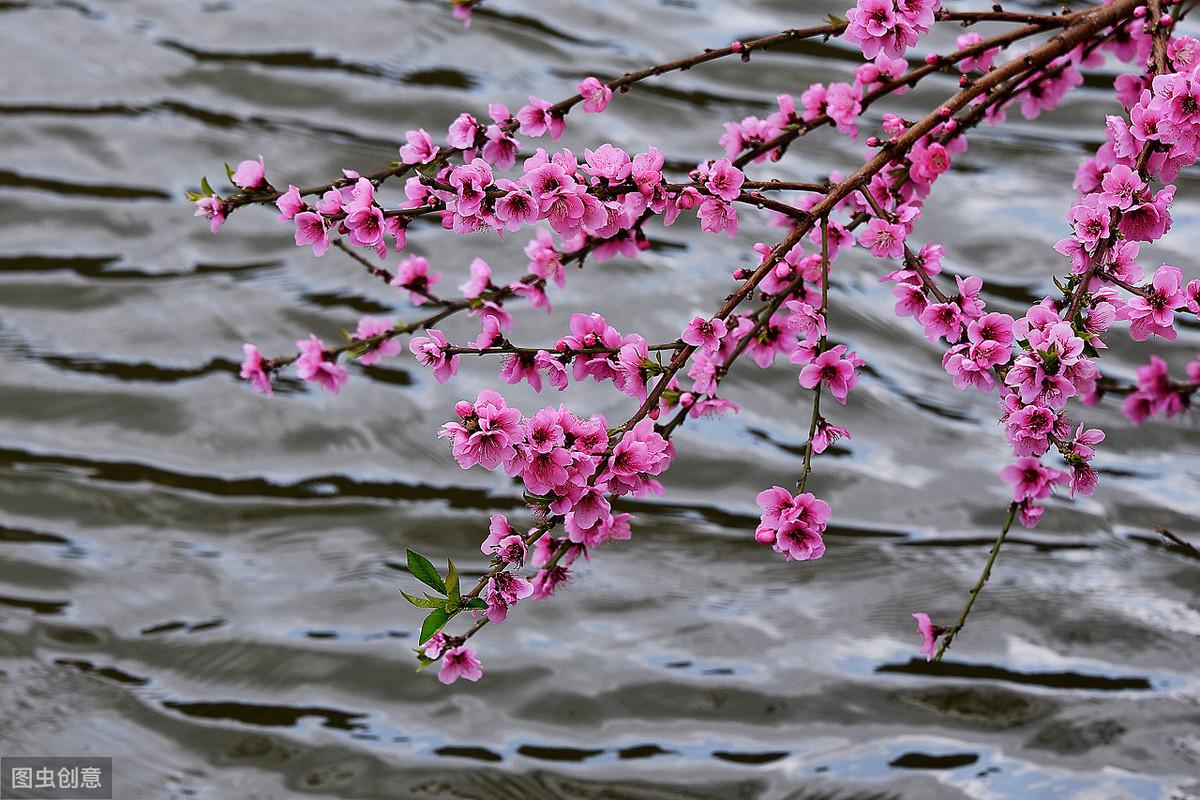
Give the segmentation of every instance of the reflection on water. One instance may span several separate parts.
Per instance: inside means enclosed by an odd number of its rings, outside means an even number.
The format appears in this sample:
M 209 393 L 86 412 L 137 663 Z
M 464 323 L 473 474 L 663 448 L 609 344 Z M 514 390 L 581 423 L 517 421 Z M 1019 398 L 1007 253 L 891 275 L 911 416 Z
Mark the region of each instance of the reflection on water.
M 315 261 L 266 210 L 240 211 L 215 238 L 192 218 L 182 194 L 224 163 L 262 153 L 276 182 L 313 183 L 345 167 L 376 169 L 390 161 L 406 127 L 441 130 L 459 111 L 564 94 L 587 74 L 608 75 L 845 10 L 836 3 L 732 2 L 488 2 L 465 33 L 440 3 L 390 0 L 331 2 L 0 1 L 0 220 L 0 665 L 0 754 L 113 755 L 126 797 L 649 798 L 1200 798 L 1198 564 L 1152 533 L 1159 523 L 1195 540 L 1200 521 L 1200 452 L 1192 418 L 1127 430 L 1109 403 L 1081 414 L 1107 428 L 1098 497 L 1053 501 L 1041 529 L 1015 534 L 948 663 L 916 661 L 912 610 L 950 618 L 984 560 L 1007 496 L 996 475 L 1007 450 L 989 398 L 954 391 L 921 332 L 893 315 L 880 264 L 853 254 L 837 266 L 831 327 L 871 365 L 850 404 L 831 413 L 855 435 L 819 460 L 812 484 L 836 509 L 826 559 L 787 565 L 752 543 L 757 490 L 795 477 L 806 435 L 794 373 L 741 371 L 729 379 L 743 414 L 684 428 L 665 499 L 626 503 L 637 517 L 634 540 L 598 554 L 552 603 L 520 607 L 510 623 L 479 638 L 486 680 L 447 688 L 411 669 L 418 616 L 401 600 L 405 547 L 453 557 L 467 574 L 484 568 L 477 548 L 488 513 L 521 511 L 520 492 L 502 477 L 460 472 L 434 434 L 456 400 L 495 380 L 492 364 L 468 363 L 461 383 L 442 388 L 406 358 L 352 370 L 354 380 L 337 400 L 285 379 L 269 402 L 235 380 L 243 340 L 281 354 L 310 329 L 330 341 L 364 313 L 410 316 L 405 300 L 334 252 Z M 1076 162 L 1092 149 L 1110 101 L 1099 77 L 1054 116 L 980 133 L 932 198 L 917 234 L 946 242 L 948 268 L 985 275 L 989 304 L 1014 314 L 1047 290 Z M 669 143 L 668 161 L 684 168 L 715 152 L 721 121 L 757 112 L 850 64 L 837 42 L 779 49 L 743 63 L 715 63 L 620 95 L 603 117 L 572 117 L 565 145 Z M 557 339 L 569 312 L 599 306 L 616 326 L 668 337 L 728 290 L 728 277 L 774 229 L 748 217 L 737 240 L 700 238 L 690 223 L 652 232 L 656 245 L 637 259 L 587 265 L 553 299 L 559 315 L 525 314 L 523 340 Z M 523 240 L 447 239 L 433 225 L 414 225 L 409 244 L 456 284 L 481 252 L 501 276 L 524 273 Z M 822 132 L 760 172 L 809 181 L 860 162 L 858 147 Z M 1198 182 L 1182 182 L 1174 234 L 1155 256 L 1194 272 Z M 578 386 L 565 399 L 576 409 L 619 417 L 623 400 Z M 886 110 L 912 114 L 955 88 L 948 80 L 919 89 Z M 1103 363 L 1127 378 L 1146 351 L 1117 341 Z M 1192 325 L 1165 352 L 1173 364 L 1195 355 L 1200 335 Z M 526 410 L 537 400 L 524 386 L 510 396 Z

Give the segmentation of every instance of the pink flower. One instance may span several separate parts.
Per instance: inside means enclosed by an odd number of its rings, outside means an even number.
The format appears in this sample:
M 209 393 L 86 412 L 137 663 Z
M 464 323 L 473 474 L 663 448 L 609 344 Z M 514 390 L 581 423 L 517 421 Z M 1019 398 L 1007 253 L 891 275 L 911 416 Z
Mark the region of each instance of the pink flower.
M 324 217 L 314 212 L 302 212 L 295 215 L 294 219 L 295 229 L 295 242 L 297 246 L 311 245 L 313 254 L 319 257 L 325 253 L 330 245 Z
M 317 383 L 330 392 L 336 394 L 348 379 L 348 371 L 326 358 L 324 345 L 318 337 L 310 334 L 309 339 L 296 342 L 301 354 L 296 362 L 297 373 L 301 379 Z
M 446 685 L 452 684 L 460 677 L 473 682 L 479 680 L 483 675 L 480 663 L 471 647 L 459 646 L 447 650 L 442 657 L 438 678 L 440 682 Z
M 289 221 L 293 219 L 300 210 L 304 208 L 305 204 L 301 197 L 298 187 L 294 185 L 289 185 L 288 191 L 279 197 L 276 201 L 276 206 L 280 212 L 279 221 Z
M 245 358 L 240 367 L 240 376 L 249 381 L 254 389 L 270 396 L 273 392 L 269 374 L 263 368 L 264 360 L 259 350 L 252 344 L 243 344 Z
M 1126 209 L 1133 205 L 1135 198 L 1146 188 L 1146 184 L 1141 179 L 1130 167 L 1122 164 L 1116 164 L 1104 176 L 1101 183 L 1103 191 L 1100 195 L 1100 200 L 1105 206 Z
M 710 193 L 727 201 L 735 201 L 740 195 L 740 188 L 744 181 L 744 174 L 727 159 L 723 158 L 715 162 L 707 169 L 704 179 L 704 184 Z
M 416 356 L 419 363 L 434 370 L 434 376 L 438 383 L 444 383 L 457 372 L 460 358 L 458 355 L 447 356 L 444 350 L 448 347 L 448 343 L 443 333 L 436 329 L 429 329 L 426 336 L 413 338 L 410 342 L 409 349 Z
M 474 299 L 478 297 L 491 287 L 491 268 L 482 258 L 475 258 L 469 266 L 471 279 L 457 287 L 468 298 Z
M 700 348 L 710 354 L 714 353 L 720 348 L 721 342 L 728 331 L 724 320 L 717 318 L 709 320 L 696 316 L 688 325 L 683 332 L 681 338 L 687 344 Z
M 959 337 L 963 323 L 962 311 L 956 303 L 949 302 L 928 304 L 920 314 L 918 321 L 923 325 L 926 338 L 930 341 L 937 341 L 939 337 L 945 337 L 948 342 L 955 342 Z
M 359 340 L 363 340 L 390 333 L 394 331 L 394 322 L 390 319 L 384 319 L 368 316 L 364 316 L 359 322 L 353 338 Z M 385 357 L 392 357 L 398 355 L 402 349 L 401 343 L 394 338 L 386 338 L 357 358 L 362 364 L 369 365 L 377 364 Z
M 883 219 L 876 217 L 870 220 L 859 237 L 859 244 L 869 249 L 874 257 L 899 259 L 904 257 L 904 244 L 907 233 L 903 225 L 889 223 Z
M 825 452 L 831 444 L 842 438 L 851 439 L 851 434 L 847 429 L 833 425 L 823 418 L 819 416 L 817 427 L 812 439 L 814 453 L 819 454 Z
M 1094 249 L 1100 240 L 1109 237 L 1110 213 L 1108 209 L 1084 203 L 1080 203 L 1072 207 L 1069 214 L 1069 219 L 1073 226 L 1075 235 L 1083 245 L 1090 250 Z
M 612 90 L 598 79 L 594 77 L 589 77 L 578 84 L 578 90 L 584 101 L 583 108 L 585 112 L 598 113 L 605 110 L 613 95 Z
M 511 572 L 505 571 L 497 574 L 491 578 L 484 592 L 484 599 L 488 606 L 486 613 L 488 620 L 495 624 L 503 623 L 507 616 L 508 608 L 516 604 L 518 600 L 531 596 L 534 592 L 534 588 L 530 581 Z
M 920 651 L 922 655 L 926 656 L 927 661 L 932 661 L 935 654 L 937 638 L 941 635 L 941 629 L 934 625 L 927 613 L 917 612 L 911 615 L 917 622 L 917 629 L 923 643 Z
M 215 233 L 221 226 L 225 219 L 225 209 L 222 201 L 216 194 L 198 199 L 195 203 L 195 209 L 194 216 L 204 216 L 209 220 L 211 232 Z
M 1182 289 L 1182 272 L 1176 267 L 1164 264 L 1155 271 L 1147 297 L 1135 296 L 1126 305 L 1118 315 L 1131 321 L 1130 336 L 1136 341 L 1143 341 L 1153 334 L 1168 340 L 1175 340 L 1177 336 L 1174 326 L 1174 310 L 1185 305 L 1187 298 Z
M 700 220 L 702 230 L 712 233 L 724 232 L 731 238 L 737 235 L 738 223 L 737 214 L 733 207 L 719 199 L 711 197 L 704 200 L 700 205 L 697 212 Z
M 838 131 L 853 138 L 857 138 L 857 119 L 861 112 L 862 91 L 860 86 L 843 83 L 831 83 L 826 92 L 826 112 L 835 123 Z
M 903 47 L 896 53 L 897 43 L 895 33 L 897 22 L 892 0 L 858 0 L 856 6 L 845 13 L 849 23 L 844 35 L 846 40 L 859 45 L 865 58 L 872 59 L 882 50 L 887 50 L 888 54 L 898 58 L 903 52 Z
M 447 643 L 445 634 L 442 632 L 438 632 L 428 639 L 425 644 L 420 646 L 423 655 L 431 659 L 438 659 L 445 650 Z
M 849 392 L 857 382 L 854 360 L 842 356 L 846 349 L 845 345 L 838 345 L 820 354 L 820 355 L 799 373 L 799 384 L 806 388 L 813 388 L 819 383 L 826 385 L 835 399 L 844 404 Z
M 534 137 L 539 137 L 549 132 L 552 140 L 557 141 L 562 135 L 565 129 L 565 123 L 562 116 L 551 112 L 552 104 L 544 100 L 530 96 L 528 105 L 519 110 L 516 116 L 520 123 L 519 132 L 524 135 Z
M 237 168 L 232 174 L 231 179 L 234 185 L 244 190 L 252 190 L 258 188 L 264 183 L 265 173 L 263 158 L 260 154 L 257 161 L 247 160 L 240 162 Z
M 430 273 L 428 261 L 424 257 L 418 256 L 413 256 L 401 262 L 390 285 L 409 290 L 411 302 L 415 305 L 421 305 L 429 300 L 427 295 L 439 281 L 442 274 L 438 272 Z
M 410 130 L 405 133 L 407 144 L 400 147 L 399 151 L 403 164 L 430 163 L 436 156 L 439 149 L 434 143 L 432 137 L 424 128 L 417 130 Z
M 1036 457 L 1025 457 L 1019 459 L 1016 463 L 1005 467 L 1000 473 L 1003 480 L 1013 485 L 1013 499 L 1017 502 L 1028 500 L 1040 500 L 1048 496 L 1054 484 L 1067 482 L 1068 476 L 1059 470 L 1043 466 Z
M 372 205 L 354 211 L 345 218 L 344 223 L 349 230 L 349 238 L 352 243 L 362 246 L 374 246 L 384 238 L 385 220 L 382 210 L 376 206 Z
M 936 142 L 927 142 L 923 140 L 912 147 L 909 154 L 912 165 L 910 176 L 915 180 L 921 183 L 931 183 L 940 175 L 950 168 L 951 162 L 949 154 L 944 146 Z
M 469 113 L 461 113 L 449 127 L 447 135 L 447 142 L 450 146 L 463 150 L 469 150 L 474 146 L 479 129 L 479 125 L 475 118 Z
M 999 53 L 999 48 L 990 48 L 975 56 L 969 56 L 959 61 L 959 70 L 965 74 L 977 69 L 983 72 L 988 71 L 991 67 L 994 59 Z M 957 36 L 956 45 L 960 51 L 977 45 L 983 41 L 983 37 L 977 33 L 972 32 Z

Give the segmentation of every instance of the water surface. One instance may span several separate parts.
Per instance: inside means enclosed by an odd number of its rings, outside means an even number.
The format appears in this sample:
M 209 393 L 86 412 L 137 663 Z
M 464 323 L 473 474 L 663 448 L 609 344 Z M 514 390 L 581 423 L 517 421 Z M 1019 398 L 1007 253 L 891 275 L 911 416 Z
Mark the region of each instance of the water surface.
M 205 174 L 216 180 L 223 162 L 264 154 L 273 180 L 303 184 L 388 163 L 409 126 L 440 132 L 459 111 L 566 95 L 585 74 L 606 76 L 845 10 L 827 2 L 489 2 L 466 33 L 440 3 L 378 0 L 333 3 L 26 0 L 0 3 L 0 640 L 0 753 L 115 756 L 120 797 L 557 798 L 1200 798 L 1200 564 L 1159 543 L 1155 524 L 1200 538 L 1200 442 L 1193 417 L 1128 429 L 1112 401 L 1082 414 L 1110 432 L 1098 461 L 1104 483 L 1096 497 L 1052 501 L 1039 530 L 1014 534 L 968 627 L 943 669 L 916 660 L 912 610 L 952 619 L 982 565 L 1008 496 L 997 474 L 1009 451 L 989 397 L 955 391 L 919 329 L 893 316 L 881 264 L 859 254 L 838 261 L 830 326 L 872 366 L 847 405 L 829 411 L 855 438 L 817 464 L 811 486 L 836 509 L 827 557 L 815 564 L 788 564 L 752 542 L 756 491 L 799 473 L 809 402 L 790 369 L 739 371 L 729 382 L 741 416 L 686 426 L 664 499 L 638 503 L 634 540 L 599 552 L 554 602 L 521 605 L 509 624 L 478 637 L 486 680 L 447 688 L 411 669 L 419 616 L 400 599 L 406 546 L 482 571 L 479 546 L 488 513 L 520 511 L 520 494 L 503 476 L 460 472 L 435 434 L 457 400 L 495 382 L 496 363 L 472 363 L 446 388 L 406 357 L 353 375 L 340 399 L 292 384 L 268 401 L 234 379 L 243 340 L 280 355 L 309 330 L 331 342 L 363 313 L 414 315 L 405 300 L 336 252 L 315 260 L 266 209 L 243 210 L 213 237 L 181 198 Z M 1066 265 L 1049 247 L 1063 232 L 1075 165 L 1095 147 L 1113 102 L 1100 77 L 1046 119 L 980 132 L 932 197 L 917 236 L 945 242 L 948 269 L 984 275 L 991 307 L 1018 315 Z M 566 144 L 663 145 L 680 164 L 712 156 L 724 120 L 768 111 L 776 94 L 847 73 L 846 50 L 831 42 L 701 68 L 636 88 L 600 116 L 572 116 Z M 574 272 L 551 317 L 522 310 L 521 341 L 553 341 L 571 311 L 600 307 L 619 328 L 667 339 L 729 291 L 728 275 L 778 230 L 745 214 L 738 239 L 700 237 L 691 222 L 653 231 L 656 249 Z M 421 224 L 409 241 L 455 284 L 481 253 L 506 280 L 522 273 L 524 240 L 457 239 Z M 757 174 L 807 181 L 860 164 L 859 148 L 824 131 Z M 1154 255 L 1195 275 L 1200 181 L 1184 178 L 1175 210 L 1176 230 Z M 623 419 L 631 403 L 585 385 L 565 398 L 575 409 Z M 941 78 L 887 108 L 913 117 L 956 88 Z M 1148 351 L 1115 336 L 1104 367 L 1127 380 Z M 1162 351 L 1177 371 L 1200 349 L 1193 324 Z M 528 411 L 540 401 L 524 386 L 507 394 Z M 454 339 L 474 333 L 469 321 L 446 326 Z

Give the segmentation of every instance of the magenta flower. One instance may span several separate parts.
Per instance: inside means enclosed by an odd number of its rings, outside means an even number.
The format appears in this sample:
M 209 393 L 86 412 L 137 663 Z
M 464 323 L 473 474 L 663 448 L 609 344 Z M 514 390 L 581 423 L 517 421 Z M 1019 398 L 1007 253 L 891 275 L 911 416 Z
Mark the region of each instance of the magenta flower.
M 999 48 L 990 48 L 975 56 L 970 56 L 959 61 L 959 70 L 965 74 L 977 70 L 985 72 L 991 69 L 994 59 L 999 53 Z M 957 36 L 956 45 L 960 50 L 975 46 L 983 41 L 983 37 L 977 33 L 972 32 Z
M 359 322 L 353 338 L 359 340 L 363 340 L 394 332 L 394 322 L 390 319 L 364 316 Z M 402 349 L 401 343 L 394 338 L 386 338 L 357 358 L 363 365 L 373 365 L 378 363 L 385 357 L 392 357 L 398 355 Z
M 295 232 L 295 242 L 297 246 L 311 245 L 313 254 L 318 257 L 324 254 L 330 245 L 324 217 L 314 212 L 300 212 L 294 216 Z
M 562 135 L 565 129 L 565 123 L 562 116 L 551 111 L 553 104 L 530 95 L 529 103 L 518 111 L 516 118 L 520 123 L 519 132 L 523 135 L 534 137 L 540 137 L 548 132 L 552 140 L 557 141 Z
M 963 316 L 962 311 L 956 303 L 948 302 L 946 303 L 934 303 L 927 305 L 921 313 L 918 319 L 924 328 L 924 334 L 929 341 L 935 342 L 941 337 L 952 343 L 957 341 L 961 332 L 963 324 Z
M 936 651 L 936 643 L 938 638 L 944 630 L 938 626 L 934 625 L 928 615 L 922 612 L 916 612 L 911 615 L 917 622 L 917 630 L 922 639 L 921 654 L 925 656 L 928 661 L 932 661 Z
M 458 646 L 445 651 L 442 657 L 438 678 L 441 683 L 447 685 L 454 683 L 460 677 L 473 682 L 479 680 L 483 674 L 481 665 L 471 648 L 464 646 Z
M 857 5 L 846 12 L 846 16 L 850 23 L 845 32 L 844 36 L 847 41 L 858 44 L 865 58 L 872 59 L 882 50 L 886 48 L 891 55 L 898 57 L 904 51 L 894 52 L 896 45 L 895 30 L 897 22 L 892 0 L 858 0 Z
M 603 112 L 612 98 L 613 94 L 611 89 L 596 78 L 590 76 L 578 84 L 578 90 L 583 99 L 583 108 L 585 112 L 596 113 Z
M 851 434 L 847 429 L 830 423 L 823 417 L 819 417 L 817 427 L 812 439 L 814 453 L 819 454 L 825 452 L 831 444 L 842 438 L 851 439 Z
M 738 223 L 737 214 L 733 207 L 719 199 L 710 197 L 706 199 L 699 205 L 698 212 L 702 230 L 712 233 L 719 233 L 724 232 L 731 238 L 737 235 Z
M 698 316 L 693 318 L 681 335 L 681 339 L 687 344 L 697 347 L 711 354 L 716 352 L 720 348 L 721 342 L 728 331 L 724 320 L 717 318 L 709 320 Z
M 438 272 L 430 273 L 428 261 L 424 257 L 418 256 L 413 256 L 401 262 L 390 285 L 410 291 L 410 301 L 415 305 L 421 305 L 428 301 L 427 295 L 440 280 L 442 274 Z
M 407 143 L 399 148 L 401 159 L 404 164 L 430 163 L 436 156 L 439 149 L 434 143 L 432 137 L 424 128 L 417 130 L 410 130 L 405 133 Z
M 728 201 L 735 201 L 740 195 L 740 188 L 744 181 L 744 176 L 741 170 L 733 166 L 729 160 L 723 158 L 715 162 L 707 169 L 704 179 L 704 184 L 709 193 Z
M 843 83 L 831 83 L 826 91 L 825 106 L 826 112 L 835 123 L 838 131 L 853 138 L 857 138 L 857 120 L 862 111 L 861 103 L 862 97 L 862 91 L 860 86 Z
M 1108 237 L 1110 229 L 1110 213 L 1108 208 L 1091 205 L 1086 202 L 1074 205 L 1071 209 L 1068 217 L 1073 227 L 1075 235 L 1078 239 L 1089 251 L 1094 249 L 1100 240 Z
M 1044 466 L 1036 457 L 1022 457 L 1014 464 L 1006 466 L 1000 474 L 1004 481 L 1013 485 L 1013 499 L 1017 502 L 1043 499 L 1050 494 L 1051 489 L 1054 484 L 1067 482 L 1068 476 L 1059 470 Z
M 264 360 L 259 350 L 252 344 L 243 344 L 245 358 L 240 367 L 240 376 L 251 383 L 252 388 L 269 396 L 273 394 L 269 373 L 263 368 Z
M 1147 297 L 1134 296 L 1117 316 L 1131 321 L 1130 336 L 1134 341 L 1143 341 L 1153 334 L 1168 340 L 1175 340 L 1177 336 L 1174 326 L 1174 311 L 1187 303 L 1187 297 L 1182 288 L 1182 272 L 1176 267 L 1164 264 L 1155 271 Z
M 1133 205 L 1136 197 L 1146 188 L 1146 184 L 1141 179 L 1130 167 L 1122 164 L 1116 164 L 1104 176 L 1101 183 L 1103 191 L 1100 195 L 1100 200 L 1105 206 L 1126 209 Z
M 854 360 L 842 356 L 846 349 L 845 345 L 838 345 L 817 356 L 815 360 L 799 373 L 799 384 L 805 388 L 814 388 L 819 383 L 826 385 L 831 393 L 840 403 L 844 404 L 849 392 L 857 382 Z
M 385 219 L 382 211 L 379 207 L 372 205 L 352 212 L 345 218 L 344 223 L 349 230 L 349 238 L 352 243 L 362 246 L 373 246 L 380 242 L 384 235 Z
M 468 298 L 474 299 L 480 296 L 491 287 L 491 268 L 482 258 L 475 258 L 470 265 L 470 279 L 457 288 Z
M 449 345 L 442 331 L 435 329 L 428 329 L 427 336 L 415 337 L 409 343 L 409 350 L 416 356 L 419 363 L 434 370 L 434 376 L 438 383 L 444 383 L 457 373 L 460 357 L 456 355 L 447 356 L 445 350 Z
M 301 379 L 319 384 L 328 391 L 335 394 L 339 393 L 341 387 L 348 379 L 348 371 L 326 357 L 324 345 L 318 337 L 310 334 L 309 339 L 296 342 L 301 354 L 296 362 L 297 373 Z
M 289 185 L 288 191 L 279 197 L 276 201 L 276 206 L 280 212 L 279 221 L 291 221 L 305 206 L 298 189 L 295 185 Z
M 815 560 L 822 557 L 826 548 L 820 532 L 811 528 L 795 523 L 789 523 L 776 532 L 776 536 L 773 547 L 774 551 L 783 555 L 787 561 L 802 561 Z M 825 501 L 815 501 L 821 504 Z
M 446 649 L 447 644 L 446 635 L 442 632 L 438 632 L 428 639 L 425 644 L 420 646 L 423 655 L 434 660 L 438 659 Z
M 504 622 L 507 616 L 508 608 L 514 605 L 520 600 L 531 596 L 534 592 L 534 587 L 530 581 L 511 572 L 505 571 L 499 573 L 490 579 L 484 591 L 484 599 L 488 606 L 486 614 L 489 621 L 496 624 Z
M 902 225 L 889 223 L 885 220 L 877 217 L 870 220 L 859 237 L 859 244 L 869 249 L 873 256 L 884 258 L 901 259 L 904 255 L 904 241 L 908 233 Z
M 476 119 L 469 113 L 461 113 L 449 127 L 447 137 L 447 142 L 450 146 L 463 150 L 468 150 L 474 147 L 480 127 Z
M 262 155 L 258 155 L 258 160 L 247 160 L 240 162 L 237 168 L 232 174 L 231 179 L 235 186 L 244 190 L 253 190 L 263 185 L 265 177 L 265 167 Z
M 214 233 L 220 228 L 225 219 L 225 209 L 222 201 L 216 194 L 209 197 L 202 197 L 195 202 L 195 209 L 194 216 L 202 216 L 208 219 L 210 223 L 210 231 Z

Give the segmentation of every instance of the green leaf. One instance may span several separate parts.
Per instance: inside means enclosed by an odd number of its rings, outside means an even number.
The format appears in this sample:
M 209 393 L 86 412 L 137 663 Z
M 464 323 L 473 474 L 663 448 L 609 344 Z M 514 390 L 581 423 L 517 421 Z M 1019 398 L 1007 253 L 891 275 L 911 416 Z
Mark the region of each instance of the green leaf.
M 487 610 L 487 603 L 480 598 L 476 597 L 471 599 L 465 604 L 465 608 L 471 610 Z
M 215 192 L 212 188 L 206 176 L 203 176 L 201 182 L 201 190 L 204 196 L 208 196 L 209 197 L 215 194 Z
M 830 13 L 827 17 L 828 23 L 832 25 L 844 25 L 848 23 L 847 20 L 837 15 Z
M 407 564 L 410 571 L 418 580 L 442 594 L 447 595 L 447 588 L 440 575 L 427 558 L 411 550 L 407 550 Z
M 224 165 L 227 177 L 232 184 L 234 169 L 226 162 Z
M 453 601 L 458 601 L 460 597 L 460 583 L 458 571 L 452 561 L 448 559 L 448 567 L 446 579 L 446 594 L 449 599 Z
M 418 659 L 420 663 L 416 670 L 418 674 L 432 664 L 437 663 L 435 660 L 419 654 Z
M 425 619 L 422 625 L 418 644 L 423 644 L 442 629 L 446 625 L 450 617 L 443 609 L 434 609 Z
M 400 590 L 405 599 L 413 605 L 420 608 L 444 608 L 444 601 L 429 597 L 423 598 L 419 598 Z

